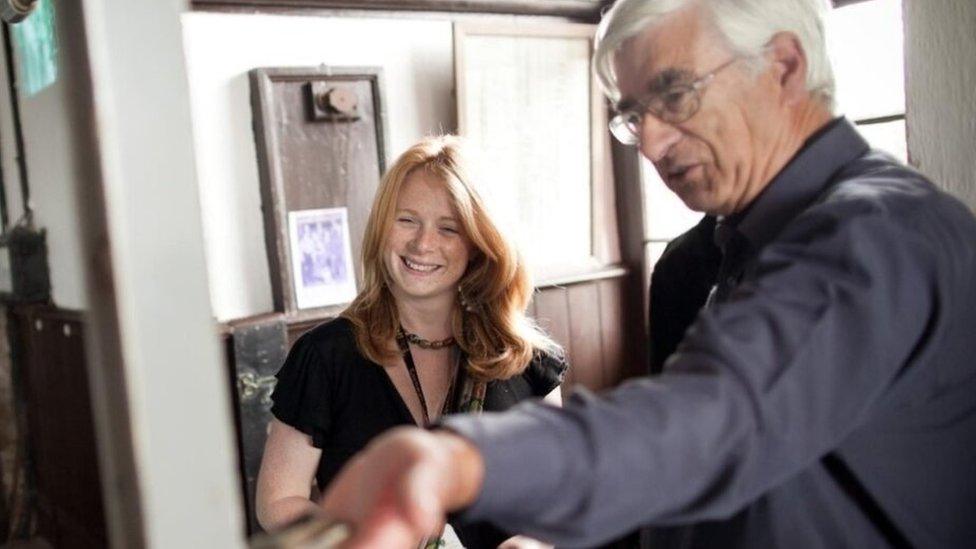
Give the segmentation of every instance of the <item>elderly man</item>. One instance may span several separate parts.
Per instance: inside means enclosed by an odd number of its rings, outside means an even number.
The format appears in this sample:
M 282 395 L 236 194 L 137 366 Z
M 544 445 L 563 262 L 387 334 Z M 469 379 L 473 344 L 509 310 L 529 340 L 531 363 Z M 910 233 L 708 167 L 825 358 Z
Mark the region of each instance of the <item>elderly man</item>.
M 832 75 L 825 51 L 819 0 L 620 0 L 604 18 L 595 60 L 606 89 L 619 108 L 611 130 L 654 162 L 667 185 L 690 207 L 719 217 L 714 236 L 723 253 L 718 280 L 705 308 L 659 376 L 631 382 L 601 396 L 579 391 L 560 409 L 533 403 L 504 414 L 450 418 L 436 431 L 402 430 L 377 441 L 348 467 L 323 500 L 325 510 L 353 524 L 360 547 L 409 546 L 450 510 L 565 546 L 591 546 L 640 525 L 652 526 L 654 547 L 811 547 L 964 546 L 976 539 L 976 323 L 976 224 L 971 212 L 914 171 L 869 148 L 849 122 L 832 114 Z

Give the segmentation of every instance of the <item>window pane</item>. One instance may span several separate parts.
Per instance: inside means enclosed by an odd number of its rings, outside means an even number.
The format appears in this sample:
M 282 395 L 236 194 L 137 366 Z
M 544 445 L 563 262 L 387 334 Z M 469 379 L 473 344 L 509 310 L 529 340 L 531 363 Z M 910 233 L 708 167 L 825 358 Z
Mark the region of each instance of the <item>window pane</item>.
M 907 163 L 907 147 L 905 123 L 903 119 L 891 122 L 876 124 L 862 125 L 858 126 L 858 129 L 864 137 L 868 140 L 872 147 L 883 150 L 893 155 L 905 163 Z
M 645 158 L 641 157 L 641 169 L 645 192 L 645 214 L 646 238 L 652 240 L 669 240 L 679 235 L 696 224 L 704 214 L 690 210 L 675 193 L 668 188 L 660 177 L 652 163 Z
M 827 20 L 828 49 L 835 75 L 839 111 L 853 120 L 905 113 L 903 35 L 901 0 L 873 0 L 858 3 L 832 10 Z

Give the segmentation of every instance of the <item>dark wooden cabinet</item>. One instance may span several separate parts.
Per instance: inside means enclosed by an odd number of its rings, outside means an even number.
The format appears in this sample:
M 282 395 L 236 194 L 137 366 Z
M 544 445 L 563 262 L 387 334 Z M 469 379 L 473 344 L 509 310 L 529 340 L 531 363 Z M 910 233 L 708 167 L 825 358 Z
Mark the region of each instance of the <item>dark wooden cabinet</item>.
M 106 528 L 83 335 L 84 327 L 82 314 L 45 305 L 15 306 L 9 313 L 11 344 L 17 384 L 26 417 L 26 439 L 28 451 L 28 472 L 33 500 L 31 506 L 36 514 L 38 534 L 57 548 L 107 548 Z

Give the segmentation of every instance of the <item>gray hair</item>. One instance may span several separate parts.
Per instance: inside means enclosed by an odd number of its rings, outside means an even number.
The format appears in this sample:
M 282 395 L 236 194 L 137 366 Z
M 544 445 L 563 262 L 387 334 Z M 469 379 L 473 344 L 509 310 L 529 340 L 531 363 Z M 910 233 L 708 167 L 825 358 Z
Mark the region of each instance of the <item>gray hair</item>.
M 827 53 L 824 20 L 827 9 L 826 0 L 619 0 L 604 16 L 597 31 L 597 43 L 593 61 L 596 73 L 607 96 L 617 102 L 620 96 L 613 64 L 613 55 L 630 38 L 658 22 L 665 16 L 682 8 L 697 5 L 701 7 L 721 36 L 736 54 L 759 60 L 764 48 L 776 33 L 786 31 L 796 35 L 806 55 L 808 68 L 806 87 L 814 96 L 818 96 L 828 108 L 833 109 L 835 90 L 833 71 Z

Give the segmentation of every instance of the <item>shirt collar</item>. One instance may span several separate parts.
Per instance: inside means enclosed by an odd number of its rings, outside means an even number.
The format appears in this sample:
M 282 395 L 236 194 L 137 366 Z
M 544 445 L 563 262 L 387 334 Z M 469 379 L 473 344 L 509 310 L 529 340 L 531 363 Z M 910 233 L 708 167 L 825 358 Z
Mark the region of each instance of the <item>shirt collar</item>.
M 739 213 L 724 218 L 722 222 L 734 225 L 755 249 L 759 249 L 775 237 L 787 224 L 820 195 L 822 191 L 840 169 L 869 150 L 869 145 L 846 118 L 840 117 L 830 122 L 811 136 L 799 151 L 746 209 Z

